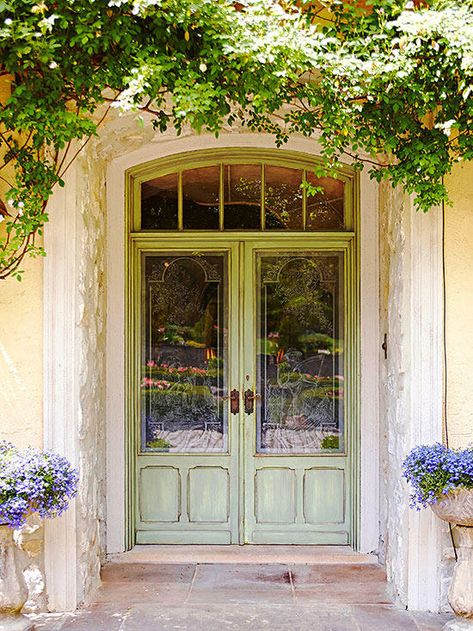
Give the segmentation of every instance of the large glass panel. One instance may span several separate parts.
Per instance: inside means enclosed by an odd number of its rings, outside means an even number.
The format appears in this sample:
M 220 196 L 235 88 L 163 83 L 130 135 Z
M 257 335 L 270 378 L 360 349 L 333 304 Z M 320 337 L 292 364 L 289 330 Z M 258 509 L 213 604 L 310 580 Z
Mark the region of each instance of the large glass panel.
M 260 395 L 257 407 L 257 451 L 261 453 L 311 453 L 344 451 L 343 419 L 344 415 L 343 308 L 343 259 L 341 253 L 320 254 L 304 253 L 278 255 L 259 253 L 257 260 L 257 329 L 258 333 L 257 378 L 257 391 Z
M 172 173 L 143 183 L 141 187 L 141 228 L 145 230 L 176 230 L 178 227 L 178 177 L 176 173 Z
M 261 175 L 262 167 L 258 165 L 224 165 L 224 229 L 257 230 L 261 228 Z
M 141 392 L 142 410 L 142 449 L 163 452 L 198 452 L 202 453 L 227 451 L 227 408 L 222 397 L 226 391 L 227 321 L 227 254 L 175 254 L 144 256 L 143 307 L 143 336 Z
M 303 230 L 302 209 L 302 205 L 303 191 L 301 186 L 303 173 L 301 170 L 272 166 L 265 166 L 264 186 L 265 190 L 265 225 L 266 229 L 286 230 Z
M 312 172 L 307 172 L 306 177 L 308 183 L 323 190 L 312 195 L 307 194 L 306 203 L 306 226 L 308 230 L 342 230 L 344 227 L 344 182 L 330 177 L 316 177 Z
M 182 176 L 183 196 L 183 213 L 184 229 L 210 230 L 219 228 L 219 204 L 220 170 L 219 166 L 212 166 L 188 170 L 183 172 Z

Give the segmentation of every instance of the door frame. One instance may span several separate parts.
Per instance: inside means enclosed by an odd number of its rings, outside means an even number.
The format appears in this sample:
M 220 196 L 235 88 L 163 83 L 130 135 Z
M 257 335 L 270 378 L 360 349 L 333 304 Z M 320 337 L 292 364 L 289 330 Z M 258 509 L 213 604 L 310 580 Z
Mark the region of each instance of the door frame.
M 131 174 L 149 165 L 158 158 L 173 160 L 184 152 L 198 152 L 224 149 L 228 152 L 259 151 L 278 155 L 282 160 L 287 156 L 317 163 L 319 148 L 316 140 L 293 136 L 283 148 L 275 149 L 273 138 L 267 134 L 252 134 L 242 130 L 237 133 L 225 132 L 217 139 L 207 135 L 145 140 L 137 149 L 112 157 L 107 168 L 107 329 L 107 396 L 106 405 L 107 427 L 107 552 L 117 553 L 133 547 L 129 533 L 130 486 L 129 443 L 126 433 L 125 366 L 127 321 L 129 226 Z M 358 294 L 358 318 L 362 325 L 359 329 L 360 394 L 358 403 L 360 407 L 357 464 L 359 485 L 354 488 L 354 504 L 357 509 L 358 536 L 352 545 L 359 552 L 377 551 L 380 535 L 379 490 L 379 381 L 380 345 L 379 320 L 379 241 L 378 226 L 379 186 L 365 170 L 357 174 L 353 200 L 356 209 L 364 209 L 355 213 L 357 234 L 356 257 L 359 273 L 355 290 Z
M 345 430 L 347 438 L 347 461 L 348 485 L 347 502 L 350 512 L 350 545 L 357 546 L 359 517 L 355 500 L 359 479 L 359 398 L 358 309 L 356 238 L 356 231 L 313 233 L 291 232 L 283 233 L 239 231 L 225 232 L 206 231 L 179 233 L 173 231 L 161 234 L 140 232 L 130 234 L 128 256 L 128 288 L 126 338 L 126 384 L 128 468 L 128 480 L 127 541 L 130 548 L 136 543 L 136 519 L 138 507 L 137 470 L 138 445 L 140 440 L 138 429 L 139 409 L 140 353 L 135 350 L 139 348 L 141 336 L 141 253 L 146 252 L 185 251 L 196 247 L 208 251 L 226 248 L 237 251 L 240 270 L 231 269 L 229 278 L 238 275 L 238 287 L 230 289 L 229 296 L 236 290 L 239 294 L 238 305 L 240 323 L 245 319 L 245 308 L 241 285 L 244 274 L 248 272 L 244 267 L 252 263 L 245 252 L 250 244 L 257 250 L 287 250 L 303 248 L 316 251 L 342 251 L 344 255 L 344 321 L 346 346 L 345 363 L 345 373 L 349 381 L 350 398 L 346 404 L 345 417 L 350 419 L 349 426 Z M 248 499 L 244 483 L 247 467 L 243 460 L 248 448 L 247 423 L 239 422 L 239 444 L 237 470 L 238 537 L 240 543 L 244 543 L 244 530 L 242 522 L 245 518 L 245 503 Z M 235 381 L 230 381 L 229 387 L 238 387 L 241 394 L 244 385 L 242 372 Z M 233 341 L 233 348 L 236 344 L 241 358 L 244 341 L 242 337 Z M 323 454 L 323 458 L 337 455 Z M 236 456 L 231 453 L 232 462 Z M 230 368 L 234 371 L 237 363 Z M 247 421 L 242 411 L 242 418 Z

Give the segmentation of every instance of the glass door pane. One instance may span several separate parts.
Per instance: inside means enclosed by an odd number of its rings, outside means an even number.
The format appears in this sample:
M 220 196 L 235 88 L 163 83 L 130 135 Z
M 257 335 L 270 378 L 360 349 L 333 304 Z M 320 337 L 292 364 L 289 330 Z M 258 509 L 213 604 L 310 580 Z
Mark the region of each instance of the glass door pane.
M 141 436 L 142 450 L 148 452 L 203 453 L 224 452 L 228 451 L 228 428 L 227 409 L 223 397 L 227 387 L 227 302 L 228 286 L 226 253 L 182 253 L 143 254 L 142 317 L 141 417 Z
M 257 452 L 271 454 L 312 454 L 344 451 L 344 325 L 343 254 L 335 252 L 326 253 L 299 252 L 286 254 L 257 253 L 256 323 L 257 339 L 257 391 L 260 395 L 256 411 Z

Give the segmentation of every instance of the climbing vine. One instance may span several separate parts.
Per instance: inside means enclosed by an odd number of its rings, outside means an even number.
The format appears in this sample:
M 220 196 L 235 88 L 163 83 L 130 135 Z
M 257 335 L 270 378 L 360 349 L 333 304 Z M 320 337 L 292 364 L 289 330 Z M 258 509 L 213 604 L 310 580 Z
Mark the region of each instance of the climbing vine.
M 139 112 L 147 112 L 158 132 L 173 126 L 179 134 L 187 124 L 197 132 L 218 133 L 222 126 L 237 123 L 255 131 L 270 131 L 281 146 L 293 132 L 313 137 L 320 143 L 326 173 L 348 158 L 360 169 L 366 166 L 375 179 L 387 178 L 416 196 L 417 207 L 424 210 L 447 199 L 443 179 L 455 162 L 472 158 L 473 3 L 469 1 L 342 0 L 135 0 L 0 0 L 0 241 L 0 279 L 12 276 L 21 279 L 23 257 L 45 254 L 37 240 L 47 219 L 47 201 L 80 151 L 96 133 L 112 109 L 136 113 L 137 125 L 144 124 Z

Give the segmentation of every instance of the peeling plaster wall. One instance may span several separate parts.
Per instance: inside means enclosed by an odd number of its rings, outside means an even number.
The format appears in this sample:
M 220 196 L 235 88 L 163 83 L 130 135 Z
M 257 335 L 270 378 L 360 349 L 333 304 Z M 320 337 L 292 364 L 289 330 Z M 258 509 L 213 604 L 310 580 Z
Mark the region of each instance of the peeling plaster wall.
M 80 406 L 77 433 L 79 457 L 78 462 L 81 474 L 77 508 L 77 544 L 80 573 L 78 581 L 82 594 L 81 600 L 86 600 L 88 594 L 92 593 L 99 583 L 100 566 L 104 559 L 105 495 L 105 334 L 106 321 L 105 286 L 105 226 L 106 216 L 102 198 L 105 185 L 104 168 L 92 148 L 78 160 L 77 170 L 80 175 L 76 180 L 77 208 L 79 215 L 79 239 L 80 255 L 78 269 L 78 294 L 77 298 L 78 320 L 79 377 L 78 390 Z
M 134 117 L 119 118 L 115 116 L 101 132 L 99 137 L 91 140 L 77 161 L 75 178 L 76 184 L 78 272 L 76 295 L 77 306 L 78 362 L 77 366 L 79 406 L 77 434 L 78 463 L 81 474 L 79 494 L 76 502 L 77 512 L 77 549 L 79 573 L 77 577 L 79 600 L 86 603 L 100 583 L 100 567 L 105 559 L 106 497 L 105 492 L 106 472 L 106 314 L 106 169 L 110 160 L 130 150 L 148 138 L 151 129 L 141 129 Z
M 393 596 L 403 604 L 407 604 L 407 558 L 406 491 L 402 481 L 401 463 L 406 451 L 406 421 L 409 405 L 405 384 L 408 361 L 406 353 L 409 343 L 409 332 L 404 325 L 403 319 L 409 280 L 405 275 L 406 258 L 409 245 L 406 233 L 406 223 L 411 209 L 409 200 L 397 189 L 383 182 L 380 189 L 380 330 L 388 335 L 388 359 L 381 362 L 380 442 L 381 482 L 380 514 L 382 539 L 380 543 L 381 554 L 385 561 L 388 580 Z

